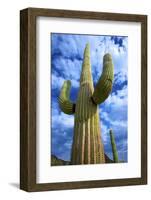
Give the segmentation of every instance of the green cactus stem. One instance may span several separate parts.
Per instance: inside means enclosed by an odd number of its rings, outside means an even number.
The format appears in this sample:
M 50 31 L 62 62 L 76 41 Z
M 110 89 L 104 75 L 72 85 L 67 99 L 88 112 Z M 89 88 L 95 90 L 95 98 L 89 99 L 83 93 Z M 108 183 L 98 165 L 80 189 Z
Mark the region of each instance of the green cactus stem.
M 115 141 L 113 131 L 112 130 L 108 131 L 110 132 L 110 137 L 112 149 L 113 155 L 113 159 L 115 163 L 118 163 L 119 162 L 118 155 L 118 154 Z
M 75 111 L 75 104 L 70 101 L 69 98 L 70 94 L 71 82 L 72 81 L 68 80 L 63 82 L 65 83 L 63 84 L 59 98 L 59 104 L 62 111 L 67 114 L 73 114 Z
M 104 60 L 103 65 L 104 63 L 103 71 L 102 75 L 94 91 L 91 69 L 90 58 L 90 47 L 87 43 L 84 53 L 84 57 L 82 66 L 82 70 L 80 80 L 80 86 L 76 103 L 76 107 L 69 99 L 70 88 L 71 84 L 69 81 L 65 81 L 61 90 L 59 101 L 60 106 L 61 110 L 67 114 L 71 114 L 75 113 L 74 126 L 74 132 L 72 148 L 71 157 L 71 164 L 86 164 L 105 163 L 105 159 L 104 148 L 102 140 L 100 125 L 98 104 L 104 101 L 108 96 L 111 90 L 113 79 L 113 65 L 111 59 L 111 55 L 107 54 L 104 56 Z
M 106 54 L 103 59 L 103 71 L 101 76 L 96 86 L 92 97 L 94 102 L 97 104 L 99 104 L 105 101 L 106 99 L 109 95 L 112 89 L 113 77 L 114 79 L 113 65 L 112 58 L 110 54 Z

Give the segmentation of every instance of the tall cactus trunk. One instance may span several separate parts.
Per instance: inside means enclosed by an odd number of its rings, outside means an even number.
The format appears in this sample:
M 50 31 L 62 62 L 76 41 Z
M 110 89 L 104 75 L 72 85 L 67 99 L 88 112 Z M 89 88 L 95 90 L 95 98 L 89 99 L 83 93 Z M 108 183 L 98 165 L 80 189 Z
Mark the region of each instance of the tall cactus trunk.
M 91 72 L 90 57 L 90 48 L 88 43 L 85 49 L 81 75 L 80 80 L 80 87 L 76 103 L 72 102 L 69 97 L 70 95 L 70 91 L 71 81 L 65 81 L 62 87 L 61 92 L 59 98 L 59 102 L 60 108 L 64 113 L 69 114 L 75 114 L 74 129 L 74 135 L 72 147 L 71 160 L 71 164 L 86 164 L 105 163 L 104 147 L 102 142 L 100 126 L 99 117 L 99 112 L 98 105 L 106 100 L 110 93 L 112 89 L 113 80 L 114 76 L 114 68 L 112 60 L 112 56 L 109 54 L 105 54 L 103 60 L 103 71 L 101 76 L 95 88 L 94 89 Z
M 76 104 L 75 114 L 75 118 L 74 135 L 72 148 L 71 163 L 74 164 L 88 164 L 101 163 L 105 163 L 104 149 L 100 134 L 100 126 L 99 117 L 98 106 L 93 102 L 91 97 L 92 97 L 94 90 L 91 74 L 90 62 L 90 58 L 89 45 L 87 45 L 85 51 L 84 56 L 84 60 L 83 64 L 81 77 L 80 82 L 80 88 L 77 101 Z

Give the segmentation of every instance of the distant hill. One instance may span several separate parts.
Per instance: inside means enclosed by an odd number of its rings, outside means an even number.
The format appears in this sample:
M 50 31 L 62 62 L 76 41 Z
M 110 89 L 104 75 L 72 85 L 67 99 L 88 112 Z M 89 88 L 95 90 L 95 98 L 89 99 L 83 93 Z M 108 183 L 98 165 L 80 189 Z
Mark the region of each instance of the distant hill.
M 51 166 L 60 166 L 67 165 L 71 165 L 70 161 L 66 161 L 62 159 L 60 159 L 56 156 L 55 155 L 51 155 Z M 113 159 L 112 161 L 105 153 L 105 162 L 108 163 L 114 163 Z M 120 162 L 122 162 L 121 160 Z
M 58 158 L 54 155 L 51 155 L 51 165 L 54 166 L 59 166 L 66 165 L 70 165 L 70 161 L 66 161 Z
M 112 161 L 105 153 L 105 163 L 114 163 L 113 159 Z

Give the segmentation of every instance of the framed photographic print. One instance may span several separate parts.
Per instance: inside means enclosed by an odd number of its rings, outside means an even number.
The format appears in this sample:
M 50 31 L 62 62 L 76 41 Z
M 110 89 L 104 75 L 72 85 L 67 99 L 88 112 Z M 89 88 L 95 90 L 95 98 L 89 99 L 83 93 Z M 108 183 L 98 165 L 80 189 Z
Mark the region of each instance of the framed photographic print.
M 147 15 L 109 13 L 81 11 L 32 8 L 28 8 L 20 11 L 20 188 L 26 191 L 37 191 L 103 187 L 147 184 Z

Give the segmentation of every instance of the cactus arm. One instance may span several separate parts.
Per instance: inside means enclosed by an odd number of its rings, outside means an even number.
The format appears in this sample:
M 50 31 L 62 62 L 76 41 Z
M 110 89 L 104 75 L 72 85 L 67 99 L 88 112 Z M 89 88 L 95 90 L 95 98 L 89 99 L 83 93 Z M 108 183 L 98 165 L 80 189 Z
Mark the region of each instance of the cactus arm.
M 114 74 L 114 68 L 111 55 L 109 54 L 105 54 L 103 60 L 103 71 L 101 76 L 96 86 L 92 97 L 92 101 L 96 104 L 99 104 L 105 101 L 109 95 L 112 89 Z
M 67 80 L 66 82 L 65 80 L 61 90 L 59 98 L 59 104 L 60 108 L 64 113 L 69 114 L 69 115 L 74 113 L 75 111 L 75 104 L 70 101 L 69 97 L 70 95 L 71 81 Z
M 113 132 L 114 131 L 110 130 L 110 138 L 112 147 L 113 157 L 114 162 L 117 163 L 119 162 L 118 158 L 118 154 L 115 141 L 114 137 Z

